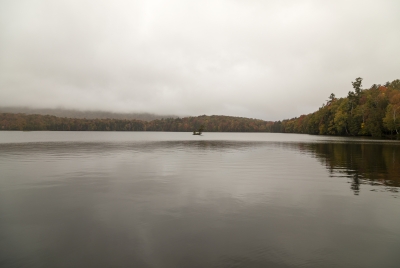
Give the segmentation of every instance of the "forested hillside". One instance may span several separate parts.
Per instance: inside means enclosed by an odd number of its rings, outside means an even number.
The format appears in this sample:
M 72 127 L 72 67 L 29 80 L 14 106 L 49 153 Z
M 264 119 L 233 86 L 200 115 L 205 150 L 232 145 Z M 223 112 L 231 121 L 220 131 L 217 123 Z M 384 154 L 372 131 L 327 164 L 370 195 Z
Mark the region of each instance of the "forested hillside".
M 65 118 L 53 116 L 2 113 L 0 116 L 0 128 L 3 130 L 43 130 L 66 131 L 191 131 L 196 130 L 203 125 L 206 131 L 235 132 L 253 132 L 268 131 L 268 125 L 273 123 L 261 120 L 237 117 L 219 116 L 205 116 L 178 118 L 177 119 L 171 118 L 155 120 L 149 122 L 138 120 L 102 119 L 83 119 Z
M 327 101 L 316 112 L 291 119 L 275 122 L 270 127 L 270 131 L 274 132 L 293 133 L 301 133 L 327 135 L 335 135 L 368 136 L 379 137 L 386 135 L 399 134 L 400 126 L 400 80 L 395 80 L 384 85 L 374 84 L 368 89 L 362 89 L 362 78 L 358 78 L 352 83 L 354 91 L 350 91 L 347 97 L 338 99 L 332 93 Z
M 206 116 L 159 119 L 150 121 L 121 119 L 83 119 L 34 114 L 14 113 L 0 113 L 0 130 L 43 130 L 66 131 L 190 131 L 197 130 L 200 126 L 204 126 L 205 131 L 214 132 L 265 132 L 296 133 L 330 135 L 363 136 L 369 136 L 378 137 L 394 135 L 398 135 L 400 130 L 400 80 L 395 80 L 384 85 L 374 84 L 370 89 L 362 89 L 362 78 L 357 78 L 352 84 L 354 90 L 349 92 L 347 97 L 337 99 L 333 93 L 317 112 L 286 120 L 274 122 L 239 117 L 221 116 Z

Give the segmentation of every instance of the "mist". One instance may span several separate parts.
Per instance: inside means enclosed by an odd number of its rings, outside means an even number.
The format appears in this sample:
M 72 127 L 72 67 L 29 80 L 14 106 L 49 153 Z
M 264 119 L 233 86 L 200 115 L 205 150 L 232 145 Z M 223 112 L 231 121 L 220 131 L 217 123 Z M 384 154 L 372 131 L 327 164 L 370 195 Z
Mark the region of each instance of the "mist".
M 145 113 L 183 115 L 213 114 L 249 117 L 267 120 L 279 120 L 313 112 L 333 93 L 338 97 L 345 97 L 352 88 L 351 83 L 357 77 L 363 77 L 363 88 L 400 78 L 400 28 L 400 1 L 176 1 L 63 1 L 6 1 L 0 1 L 0 107 L 17 106 L 35 108 L 60 108 L 93 111 L 106 111 L 118 113 Z

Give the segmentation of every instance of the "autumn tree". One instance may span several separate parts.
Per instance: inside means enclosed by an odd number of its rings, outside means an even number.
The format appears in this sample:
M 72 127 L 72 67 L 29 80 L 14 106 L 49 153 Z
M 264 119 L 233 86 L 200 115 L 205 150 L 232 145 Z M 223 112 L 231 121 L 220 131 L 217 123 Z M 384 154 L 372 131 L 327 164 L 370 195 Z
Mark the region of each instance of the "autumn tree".
M 383 120 L 385 127 L 391 131 L 395 131 L 397 135 L 398 133 L 399 135 L 400 119 L 399 113 L 400 111 L 400 92 L 395 92 L 390 99 L 390 103 L 387 107 L 386 113 L 384 118 L 383 119 Z

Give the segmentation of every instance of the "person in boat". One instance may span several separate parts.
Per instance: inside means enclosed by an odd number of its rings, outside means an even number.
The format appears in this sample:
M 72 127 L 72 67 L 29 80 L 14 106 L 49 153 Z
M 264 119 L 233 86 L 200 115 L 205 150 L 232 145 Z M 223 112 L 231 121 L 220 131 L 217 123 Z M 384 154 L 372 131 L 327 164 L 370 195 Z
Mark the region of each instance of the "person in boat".
M 201 135 L 204 129 L 204 127 L 202 124 L 199 129 L 197 130 L 199 131 L 193 131 L 193 135 Z

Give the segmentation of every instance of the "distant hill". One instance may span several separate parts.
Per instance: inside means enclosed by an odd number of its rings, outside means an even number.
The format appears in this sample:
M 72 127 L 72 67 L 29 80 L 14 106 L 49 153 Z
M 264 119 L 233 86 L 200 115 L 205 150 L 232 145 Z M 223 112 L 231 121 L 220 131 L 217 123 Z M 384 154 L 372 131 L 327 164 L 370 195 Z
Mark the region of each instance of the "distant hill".
M 238 117 L 224 116 L 206 116 L 206 115 L 194 117 L 174 118 L 158 119 L 150 121 L 146 121 L 134 119 L 129 120 L 125 119 L 86 119 L 59 117 L 49 115 L 14 113 L 0 113 L 0 130 L 39 130 L 62 131 L 164 131 L 191 132 L 198 129 L 203 125 L 205 131 L 214 132 L 269 132 L 268 126 L 274 123 L 261 120 Z
M 0 107 L 0 113 L 12 113 L 17 114 L 17 113 L 47 115 L 51 115 L 59 117 L 75 118 L 80 119 L 111 119 L 134 120 L 150 121 L 164 118 L 176 118 L 179 116 L 171 115 L 160 115 L 148 113 L 118 113 L 103 111 L 84 111 L 68 109 L 43 109 L 23 107 Z

